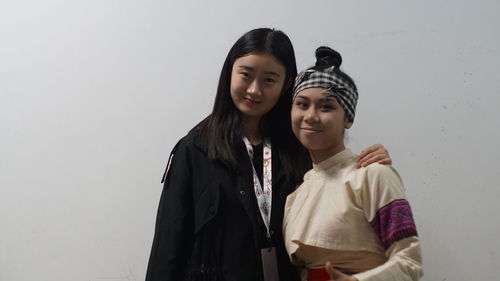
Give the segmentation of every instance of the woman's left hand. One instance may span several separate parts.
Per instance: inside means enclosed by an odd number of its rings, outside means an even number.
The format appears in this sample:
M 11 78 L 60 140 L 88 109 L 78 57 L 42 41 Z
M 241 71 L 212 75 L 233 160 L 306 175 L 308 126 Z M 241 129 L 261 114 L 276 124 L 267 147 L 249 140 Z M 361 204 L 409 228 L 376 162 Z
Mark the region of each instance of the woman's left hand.
M 330 262 L 327 262 L 325 267 L 332 281 L 359 281 L 356 278 L 343 273 L 342 272 L 337 270 L 332 266 Z
M 375 144 L 362 151 L 357 160 L 356 166 L 357 168 L 364 167 L 365 167 L 373 163 L 385 164 L 390 165 L 392 164 L 392 161 L 389 155 L 388 151 L 383 145 L 379 144 Z

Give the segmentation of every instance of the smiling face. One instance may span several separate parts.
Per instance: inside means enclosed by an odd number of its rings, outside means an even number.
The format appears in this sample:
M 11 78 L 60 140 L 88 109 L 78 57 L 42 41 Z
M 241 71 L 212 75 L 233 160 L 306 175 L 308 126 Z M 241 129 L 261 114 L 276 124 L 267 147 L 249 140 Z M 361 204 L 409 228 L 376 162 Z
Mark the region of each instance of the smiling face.
M 258 121 L 275 106 L 282 92 L 285 80 L 285 67 L 273 56 L 269 54 L 253 53 L 236 59 L 232 67 L 230 90 L 232 99 L 236 107 L 241 113 L 244 120 L 251 120 Z
M 296 97 L 293 104 L 291 113 L 292 127 L 294 133 L 299 140 L 309 151 L 314 162 L 318 163 L 328 158 L 341 151 L 345 148 L 343 139 L 344 135 L 344 129 L 352 127 L 352 122 L 348 121 L 344 110 L 340 105 L 335 97 L 329 97 L 324 88 L 308 88 L 299 92 Z

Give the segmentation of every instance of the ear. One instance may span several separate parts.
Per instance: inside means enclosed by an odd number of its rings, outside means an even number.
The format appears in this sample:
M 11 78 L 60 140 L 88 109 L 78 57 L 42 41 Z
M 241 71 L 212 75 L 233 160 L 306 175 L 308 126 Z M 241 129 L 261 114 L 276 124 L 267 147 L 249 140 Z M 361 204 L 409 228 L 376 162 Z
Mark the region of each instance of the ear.
M 348 129 L 350 129 L 352 127 L 353 123 L 354 122 L 347 121 L 345 124 L 345 128 Z

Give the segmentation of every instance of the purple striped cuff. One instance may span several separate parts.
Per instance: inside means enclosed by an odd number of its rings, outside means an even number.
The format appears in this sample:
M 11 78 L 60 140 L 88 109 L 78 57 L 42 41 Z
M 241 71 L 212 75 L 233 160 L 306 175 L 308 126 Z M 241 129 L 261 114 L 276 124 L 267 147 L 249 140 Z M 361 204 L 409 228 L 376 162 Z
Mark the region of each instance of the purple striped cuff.
M 388 249 L 391 245 L 393 243 L 404 238 L 418 235 L 410 206 L 408 201 L 403 199 L 396 200 L 379 209 L 375 217 L 370 223 L 385 249 Z

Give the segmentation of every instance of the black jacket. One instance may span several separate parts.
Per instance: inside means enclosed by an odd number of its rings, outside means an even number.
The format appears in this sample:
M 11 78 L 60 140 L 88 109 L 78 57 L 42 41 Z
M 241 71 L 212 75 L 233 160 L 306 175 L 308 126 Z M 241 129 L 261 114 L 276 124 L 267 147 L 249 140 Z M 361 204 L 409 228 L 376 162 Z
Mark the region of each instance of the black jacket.
M 254 192 L 250 162 L 243 143 L 238 144 L 240 166 L 235 170 L 223 161 L 209 160 L 206 153 L 197 143 L 196 134 L 190 134 L 181 140 L 174 149 L 171 165 L 166 175 L 157 216 L 155 235 L 147 272 L 146 281 L 220 280 L 231 281 L 259 281 L 263 279 L 260 249 L 269 246 L 269 241 L 266 237 L 266 229 L 260 215 Z M 290 262 L 283 243 L 282 226 L 284 207 L 287 195 L 293 191 L 295 185 L 287 180 L 277 157 L 272 157 L 273 185 L 271 220 L 271 243 L 276 247 L 280 281 L 299 281 L 297 270 Z

